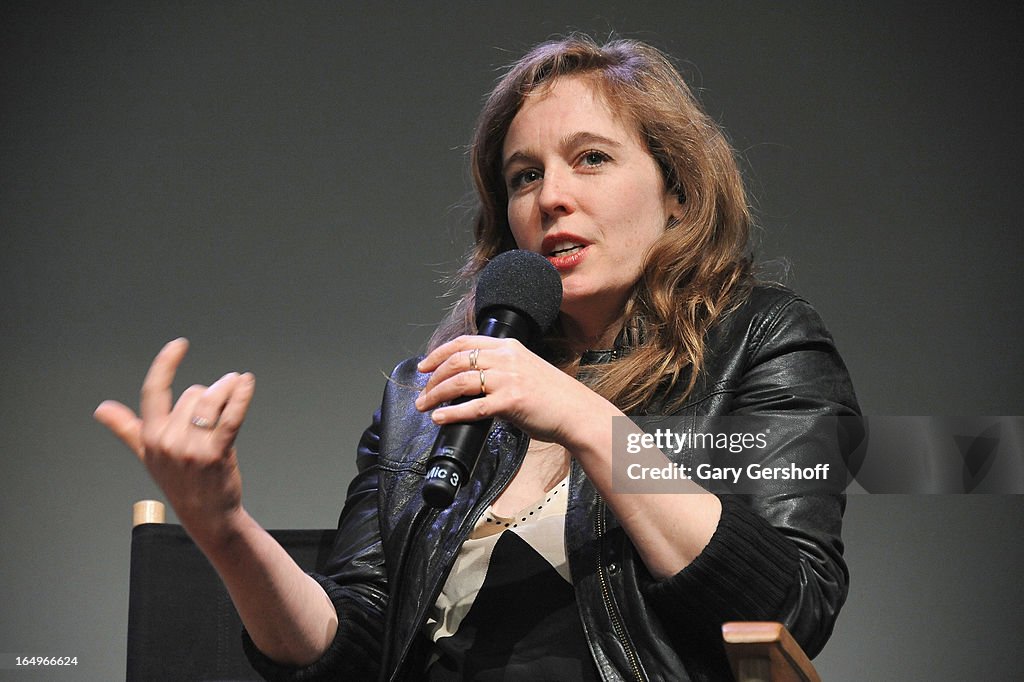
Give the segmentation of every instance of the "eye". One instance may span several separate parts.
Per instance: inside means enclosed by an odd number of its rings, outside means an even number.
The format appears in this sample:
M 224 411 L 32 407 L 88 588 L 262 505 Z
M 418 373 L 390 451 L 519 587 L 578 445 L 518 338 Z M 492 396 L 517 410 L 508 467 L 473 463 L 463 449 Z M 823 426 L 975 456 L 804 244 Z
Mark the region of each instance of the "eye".
M 516 190 L 526 185 L 541 179 L 542 174 L 535 169 L 529 168 L 520 171 L 512 175 L 508 181 L 508 185 L 511 190 Z
M 602 165 L 611 159 L 606 153 L 596 150 L 589 150 L 580 155 L 578 163 L 587 167 L 596 167 Z

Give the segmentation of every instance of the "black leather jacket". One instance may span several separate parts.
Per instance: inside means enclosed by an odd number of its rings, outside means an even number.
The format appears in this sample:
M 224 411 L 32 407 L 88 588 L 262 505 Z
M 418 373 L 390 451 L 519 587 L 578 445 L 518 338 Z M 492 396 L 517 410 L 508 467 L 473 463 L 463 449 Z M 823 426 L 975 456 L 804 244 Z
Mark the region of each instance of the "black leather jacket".
M 755 495 L 724 494 L 720 525 L 702 554 L 680 573 L 660 582 L 652 578 L 619 525 L 576 462 L 572 463 L 566 524 L 566 548 L 582 624 L 597 668 L 605 680 L 731 680 L 720 639 L 720 625 L 729 620 L 781 620 L 812 656 L 825 644 L 846 594 L 848 577 L 839 533 L 845 499 L 839 494 L 794 495 L 783 482 L 769 482 Z M 510 425 L 496 424 L 473 475 L 448 509 L 437 511 L 424 506 L 420 488 L 437 427 L 412 404 L 424 380 L 410 359 L 397 367 L 387 385 L 381 409 L 361 439 L 358 454 L 359 473 L 349 486 L 334 553 L 325 576 L 317 576 L 339 611 L 339 635 L 322 660 L 300 671 L 275 665 L 246 644 L 256 668 L 270 679 L 418 679 L 423 671 L 427 644 L 419 632 L 456 556 L 479 516 L 512 478 L 525 454 L 528 439 Z M 769 413 L 798 415 L 771 441 L 785 444 L 776 455 L 787 462 L 808 465 L 846 453 L 822 453 L 821 448 L 836 448 L 834 442 L 805 437 L 813 420 L 829 415 L 855 415 L 859 411 L 848 373 L 819 317 L 808 303 L 783 288 L 760 286 L 710 334 L 705 369 L 688 401 L 676 414 L 690 416 Z

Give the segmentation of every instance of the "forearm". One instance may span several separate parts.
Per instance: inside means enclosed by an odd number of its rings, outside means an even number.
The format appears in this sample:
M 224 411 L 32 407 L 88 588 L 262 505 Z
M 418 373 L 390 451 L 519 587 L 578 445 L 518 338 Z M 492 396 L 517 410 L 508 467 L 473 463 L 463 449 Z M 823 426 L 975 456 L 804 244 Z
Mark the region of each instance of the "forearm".
M 668 494 L 652 492 L 622 492 L 613 486 L 613 423 L 618 417 L 625 426 L 640 432 L 616 407 L 595 393 L 591 404 L 579 412 L 585 418 L 573 427 L 564 444 L 582 466 L 588 477 L 612 511 L 653 576 L 660 579 L 674 575 L 691 563 L 707 545 L 716 529 L 721 515 L 721 504 L 718 498 L 691 481 L 679 480 L 680 494 Z M 668 466 L 672 462 L 660 451 L 651 447 L 635 456 L 654 466 Z
M 665 620 L 678 619 L 681 628 L 692 628 L 694 620 L 717 625 L 726 620 L 783 620 L 807 651 L 818 652 L 831 631 L 837 613 L 844 600 L 848 580 L 839 539 L 842 497 L 828 492 L 795 495 L 776 490 L 774 499 L 761 496 L 712 495 L 690 480 L 672 480 L 682 494 L 616 492 L 613 488 L 613 465 L 612 412 L 599 410 L 596 403 L 588 403 L 572 440 L 566 443 L 614 514 L 656 582 L 651 595 Z M 646 467 L 672 464 L 662 452 L 652 449 L 628 454 L 629 463 L 642 459 Z M 636 427 L 620 416 L 626 428 Z
M 255 644 L 266 656 L 281 664 L 301 666 L 314 662 L 325 652 L 334 639 L 338 625 L 336 611 L 323 589 L 296 564 L 279 543 L 252 519 L 241 507 L 227 526 L 216 538 L 195 533 L 193 537 L 223 581 L 247 631 Z

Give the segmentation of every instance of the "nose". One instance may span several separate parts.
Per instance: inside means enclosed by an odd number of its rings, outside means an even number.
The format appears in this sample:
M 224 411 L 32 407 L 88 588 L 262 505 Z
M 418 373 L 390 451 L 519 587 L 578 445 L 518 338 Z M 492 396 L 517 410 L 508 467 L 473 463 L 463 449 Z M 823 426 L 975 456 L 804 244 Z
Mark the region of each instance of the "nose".
M 540 192 L 538 198 L 539 209 L 546 218 L 554 218 L 572 213 L 575 209 L 575 198 L 572 191 L 572 181 L 568 174 L 561 169 L 548 167 L 545 171 Z

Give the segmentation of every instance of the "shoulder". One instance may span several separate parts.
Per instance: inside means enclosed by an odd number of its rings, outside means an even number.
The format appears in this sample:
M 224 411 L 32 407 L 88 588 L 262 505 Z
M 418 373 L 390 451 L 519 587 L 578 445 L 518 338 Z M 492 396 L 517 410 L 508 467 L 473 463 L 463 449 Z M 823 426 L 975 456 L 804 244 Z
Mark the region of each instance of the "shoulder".
M 837 389 L 836 402 L 856 404 L 847 370 L 836 348 L 834 340 L 815 308 L 804 298 L 786 287 L 770 284 L 758 284 L 749 289 L 746 296 L 727 313 L 709 331 L 702 370 L 692 400 L 698 402 L 709 395 L 762 390 L 766 395 L 785 386 L 789 393 L 795 395 L 799 392 L 813 394 Z
M 755 331 L 768 327 L 783 319 L 807 315 L 813 308 L 807 300 L 789 288 L 776 284 L 760 283 L 752 286 L 749 292 L 735 308 L 729 317 L 752 322 Z
M 735 380 L 738 404 L 762 401 L 776 406 L 815 405 L 825 413 L 858 413 L 859 409 L 848 370 L 836 347 L 835 341 L 815 308 L 805 299 L 789 289 L 776 285 L 758 285 L 723 323 L 713 348 L 709 367 Z
M 417 370 L 417 366 L 423 355 L 405 358 L 394 367 L 389 376 L 389 381 L 407 385 L 418 385 L 422 382 L 424 375 Z
M 729 347 L 742 346 L 748 355 L 755 355 L 780 345 L 785 346 L 794 343 L 826 343 L 831 346 L 834 342 L 821 317 L 809 301 L 790 289 L 781 285 L 760 283 L 753 286 L 741 302 L 724 317 L 713 335 L 716 341 Z
M 386 411 L 401 408 L 404 412 L 412 403 L 427 381 L 427 375 L 418 371 L 417 366 L 423 356 L 418 356 L 405 359 L 396 365 L 388 377 L 385 388 L 382 411 Z
M 387 380 L 379 413 L 379 423 L 378 428 L 382 442 L 380 448 L 382 458 L 386 459 L 393 458 L 404 459 L 408 454 L 401 446 L 414 434 L 430 431 L 433 425 L 428 414 L 423 413 L 415 408 L 415 399 L 426 383 L 427 376 L 417 371 L 417 364 L 421 358 L 413 357 L 402 361 L 393 369 Z

